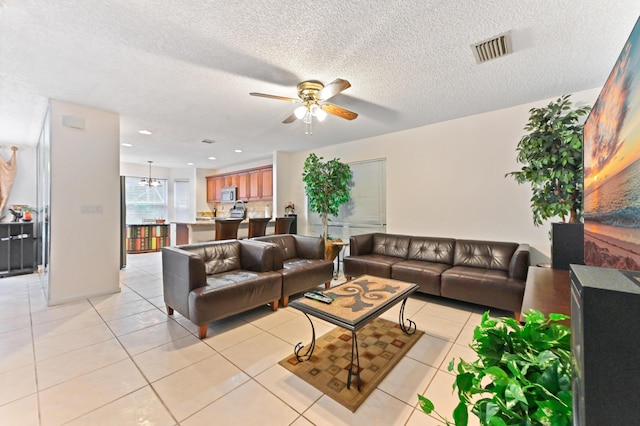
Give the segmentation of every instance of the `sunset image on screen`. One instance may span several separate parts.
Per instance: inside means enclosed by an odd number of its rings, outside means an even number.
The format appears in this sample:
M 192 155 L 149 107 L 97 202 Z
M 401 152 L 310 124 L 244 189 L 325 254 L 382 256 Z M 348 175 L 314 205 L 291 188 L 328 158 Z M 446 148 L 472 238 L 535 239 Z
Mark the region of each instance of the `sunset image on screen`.
M 640 28 L 637 22 L 598 98 L 584 126 L 584 172 L 585 264 L 620 269 L 640 270 Z

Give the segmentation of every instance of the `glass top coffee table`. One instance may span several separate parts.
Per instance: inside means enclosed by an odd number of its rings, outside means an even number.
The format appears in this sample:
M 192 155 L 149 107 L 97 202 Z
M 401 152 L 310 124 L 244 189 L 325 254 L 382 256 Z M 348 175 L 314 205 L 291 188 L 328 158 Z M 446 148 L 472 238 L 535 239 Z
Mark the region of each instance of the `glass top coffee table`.
M 304 354 L 302 354 L 304 347 L 301 342 L 296 345 L 294 352 L 300 362 L 311 359 L 315 346 L 315 330 L 309 314 L 345 329 L 352 331 L 352 343 L 351 362 L 348 373 L 347 388 L 350 388 L 351 378 L 355 373 L 358 390 L 360 390 L 360 367 L 356 331 L 398 303 L 402 302 L 399 315 L 399 325 L 403 332 L 408 335 L 415 333 L 417 325 L 412 321 L 404 318 L 404 309 L 407 297 L 417 290 L 418 285 L 390 279 L 365 275 L 322 292 L 333 299 L 332 304 L 327 304 L 310 298 L 301 298 L 291 302 L 290 306 L 303 312 L 308 318 L 312 328 L 312 339 Z

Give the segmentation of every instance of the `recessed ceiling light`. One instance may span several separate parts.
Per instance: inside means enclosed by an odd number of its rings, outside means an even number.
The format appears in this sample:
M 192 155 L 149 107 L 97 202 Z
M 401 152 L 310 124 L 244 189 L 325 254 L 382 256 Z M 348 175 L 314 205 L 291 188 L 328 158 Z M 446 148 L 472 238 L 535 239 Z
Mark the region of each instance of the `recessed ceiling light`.
M 139 130 L 139 133 L 145 135 L 151 135 L 152 133 L 151 131 L 145 130 Z
M 133 147 L 133 145 L 129 143 L 122 143 L 121 145 L 125 147 Z
M 187 165 L 192 166 L 195 164 L 191 162 L 188 162 Z
M 207 158 L 210 160 L 216 160 L 216 157 L 211 156 Z
M 243 151 L 240 149 L 235 149 L 234 152 L 238 153 L 242 153 Z

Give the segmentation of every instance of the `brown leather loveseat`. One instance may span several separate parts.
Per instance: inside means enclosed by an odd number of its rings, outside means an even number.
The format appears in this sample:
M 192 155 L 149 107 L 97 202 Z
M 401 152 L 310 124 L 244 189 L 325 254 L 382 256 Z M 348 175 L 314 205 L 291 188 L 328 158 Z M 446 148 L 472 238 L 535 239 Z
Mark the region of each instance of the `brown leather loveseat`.
M 199 338 L 205 338 L 209 323 L 268 303 L 272 303 L 272 310 L 277 310 L 282 290 L 282 275 L 273 271 L 275 253 L 275 247 L 247 240 L 225 240 L 162 248 L 162 255 L 164 299 L 168 314 L 172 316 L 174 309 L 199 327 Z
M 514 243 L 398 235 L 379 233 L 372 233 L 350 237 L 350 255 L 344 258 L 344 273 L 347 279 L 364 274 L 395 279 L 418 284 L 421 292 L 520 313 L 529 263 L 529 245 Z
M 324 243 L 322 238 L 292 234 L 281 234 L 253 238 L 252 240 L 273 244 L 276 249 L 273 269 L 282 274 L 282 305 L 287 307 L 289 296 L 315 288 L 324 283 L 326 288 L 329 288 L 333 275 L 333 262 L 325 259 Z

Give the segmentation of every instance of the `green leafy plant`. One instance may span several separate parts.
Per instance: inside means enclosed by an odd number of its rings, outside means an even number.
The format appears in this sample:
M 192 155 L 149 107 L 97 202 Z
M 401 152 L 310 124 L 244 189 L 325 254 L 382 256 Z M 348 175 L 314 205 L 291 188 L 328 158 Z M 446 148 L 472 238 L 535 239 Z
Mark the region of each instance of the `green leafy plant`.
M 513 176 L 519 184 L 530 182 L 532 191 L 531 203 L 534 225 L 539 226 L 547 219 L 559 216 L 564 223 L 567 215 L 569 215 L 569 224 L 579 222 L 582 212 L 583 172 L 582 150 L 583 144 L 583 124 L 580 119 L 591 111 L 591 107 L 587 106 L 573 109 L 570 95 L 565 95 L 543 108 L 530 108 L 530 118 L 524 130 L 531 132 L 522 137 L 517 146 L 517 161 L 524 164 L 521 170 L 508 173 L 504 176 Z
M 478 354 L 478 359 L 472 362 L 460 360 L 457 366 L 457 373 L 453 388 L 457 390 L 459 402 L 452 414 L 456 426 L 468 425 L 468 406 L 479 419 L 482 425 L 500 426 L 513 425 L 539 425 L 572 426 L 571 361 L 571 332 L 569 327 L 557 322 L 569 318 L 561 314 L 550 314 L 548 320 L 540 311 L 530 310 L 524 316 L 524 326 L 512 318 L 491 319 L 488 311 L 484 313 L 480 325 L 475 328 L 473 341 L 469 346 Z M 428 414 L 434 413 L 450 425 L 448 420 L 435 411 L 433 403 L 426 397 L 418 395 L 421 408 Z M 449 372 L 454 370 L 454 359 L 449 364 Z
M 311 153 L 305 160 L 302 177 L 305 185 L 305 189 L 308 199 L 310 211 L 320 214 L 322 220 L 324 241 L 326 247 L 328 236 L 328 215 L 337 216 L 339 211 L 339 206 L 350 200 L 349 182 L 352 176 L 350 165 L 340 162 L 338 158 L 324 162 L 323 158 Z

